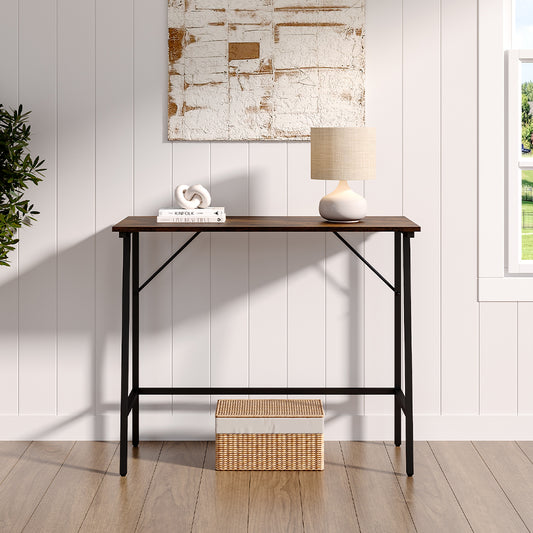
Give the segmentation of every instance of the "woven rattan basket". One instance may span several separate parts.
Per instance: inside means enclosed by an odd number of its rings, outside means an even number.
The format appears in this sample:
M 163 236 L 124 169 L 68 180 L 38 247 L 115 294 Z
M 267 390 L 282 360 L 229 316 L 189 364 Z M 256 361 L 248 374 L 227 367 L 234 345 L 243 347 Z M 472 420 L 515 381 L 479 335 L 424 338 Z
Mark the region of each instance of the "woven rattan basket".
M 320 400 L 245 399 L 243 400 L 218 400 L 216 412 L 216 470 L 324 470 L 323 422 L 324 414 Z

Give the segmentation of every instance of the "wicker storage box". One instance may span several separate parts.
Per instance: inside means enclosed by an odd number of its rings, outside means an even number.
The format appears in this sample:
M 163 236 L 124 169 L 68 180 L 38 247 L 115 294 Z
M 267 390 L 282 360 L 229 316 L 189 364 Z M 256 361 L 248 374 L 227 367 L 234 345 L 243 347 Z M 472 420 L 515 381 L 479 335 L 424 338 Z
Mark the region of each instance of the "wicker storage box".
M 323 436 L 324 412 L 320 400 L 244 399 L 240 400 L 218 400 L 216 412 L 216 470 L 324 470 L 324 451 Z

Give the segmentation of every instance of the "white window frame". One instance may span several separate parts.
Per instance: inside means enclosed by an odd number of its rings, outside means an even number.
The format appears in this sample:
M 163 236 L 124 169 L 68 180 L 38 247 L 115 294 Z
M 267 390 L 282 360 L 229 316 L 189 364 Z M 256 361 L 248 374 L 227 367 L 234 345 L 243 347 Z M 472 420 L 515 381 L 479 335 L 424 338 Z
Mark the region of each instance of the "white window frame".
M 522 125 L 521 120 L 521 94 L 522 76 L 521 67 L 523 63 L 533 63 L 533 50 L 509 50 L 507 54 L 507 166 L 508 210 L 507 232 L 508 244 L 508 273 L 533 273 L 533 260 L 522 260 L 522 233 L 521 220 L 522 214 L 521 191 L 521 170 L 533 170 L 533 158 L 523 158 L 520 150 Z
M 505 159 L 507 142 L 511 142 L 506 136 L 509 101 L 505 101 L 507 78 L 505 67 L 505 50 L 512 49 L 512 36 L 514 24 L 513 0 L 479 0 L 478 45 L 478 301 L 533 301 L 533 277 L 530 273 L 512 272 L 509 268 L 509 250 L 512 245 L 508 239 L 510 210 L 508 201 L 512 193 L 508 186 L 512 180 L 506 180 L 507 168 L 510 159 Z M 521 231 L 515 233 L 515 238 L 521 240 Z M 517 191 L 521 182 L 514 179 Z

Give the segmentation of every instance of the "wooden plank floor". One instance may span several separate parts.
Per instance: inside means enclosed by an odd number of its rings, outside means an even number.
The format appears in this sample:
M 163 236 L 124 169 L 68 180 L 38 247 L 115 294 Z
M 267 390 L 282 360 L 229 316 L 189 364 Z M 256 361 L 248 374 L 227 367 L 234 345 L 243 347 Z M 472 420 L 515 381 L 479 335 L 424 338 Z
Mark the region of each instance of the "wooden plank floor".
M 136 531 L 221 532 L 402 532 L 533 532 L 533 442 L 417 442 L 415 446 L 415 477 L 406 478 L 404 449 L 385 442 L 327 442 L 325 446 L 325 472 L 214 472 L 214 444 L 203 442 L 145 442 L 137 449 L 129 449 L 129 475 L 122 479 L 118 474 L 118 448 L 116 443 L 90 442 L 0 442 L 0 531 L 78 532 L 132 532 Z

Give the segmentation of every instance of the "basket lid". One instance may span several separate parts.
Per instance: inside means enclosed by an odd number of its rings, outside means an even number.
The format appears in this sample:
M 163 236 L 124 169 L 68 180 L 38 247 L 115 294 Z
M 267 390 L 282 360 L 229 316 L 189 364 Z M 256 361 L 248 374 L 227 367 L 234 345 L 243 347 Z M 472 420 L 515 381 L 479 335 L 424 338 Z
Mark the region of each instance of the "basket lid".
M 215 417 L 221 418 L 320 418 L 324 417 L 324 413 L 321 400 L 319 399 L 225 399 L 218 400 Z

